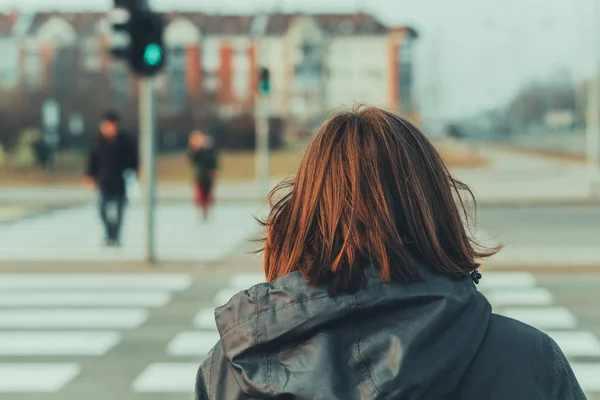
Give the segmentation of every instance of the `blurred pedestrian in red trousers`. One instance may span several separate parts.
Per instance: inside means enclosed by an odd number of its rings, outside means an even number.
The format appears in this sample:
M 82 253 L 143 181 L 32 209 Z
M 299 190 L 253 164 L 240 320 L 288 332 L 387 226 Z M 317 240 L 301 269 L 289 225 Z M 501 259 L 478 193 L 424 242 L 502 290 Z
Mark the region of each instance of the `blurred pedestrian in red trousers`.
M 214 200 L 213 195 L 213 187 L 217 169 L 217 155 L 212 138 L 199 130 L 193 130 L 189 137 L 188 155 L 194 169 L 194 191 L 196 204 L 202 212 L 202 216 L 205 221 L 208 217 L 209 210 L 213 204 Z

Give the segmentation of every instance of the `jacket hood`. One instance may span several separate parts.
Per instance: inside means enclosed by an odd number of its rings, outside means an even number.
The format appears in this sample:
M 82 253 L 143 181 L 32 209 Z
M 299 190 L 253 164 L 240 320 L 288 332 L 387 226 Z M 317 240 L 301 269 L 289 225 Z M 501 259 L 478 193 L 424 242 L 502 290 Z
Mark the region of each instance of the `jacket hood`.
M 240 388 L 248 397 L 299 399 L 427 399 L 450 398 L 459 387 L 485 336 L 491 313 L 491 306 L 476 289 L 471 277 L 451 277 L 437 274 L 427 268 L 421 268 L 422 281 L 410 283 L 380 283 L 377 270 L 371 269 L 366 273 L 368 285 L 356 293 L 329 297 L 327 287 L 311 288 L 298 272 L 287 275 L 274 282 L 260 284 L 238 294 L 215 313 L 224 354 Z

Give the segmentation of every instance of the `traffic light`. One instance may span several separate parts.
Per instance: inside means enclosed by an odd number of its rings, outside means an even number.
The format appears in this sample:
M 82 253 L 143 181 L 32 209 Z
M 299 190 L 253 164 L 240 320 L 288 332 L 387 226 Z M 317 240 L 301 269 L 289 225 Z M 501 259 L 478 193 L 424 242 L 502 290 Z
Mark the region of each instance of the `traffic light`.
M 136 16 L 132 19 L 131 36 L 131 45 L 130 66 L 135 73 L 145 76 L 152 76 L 159 72 L 163 67 L 165 63 L 165 50 L 163 40 L 164 23 L 162 17 L 158 14 L 150 12 L 143 12 Z
M 151 12 L 143 0 L 115 0 L 115 9 L 109 14 L 112 27 L 111 46 L 111 54 L 117 59 L 126 61 L 135 74 L 143 76 L 152 76 L 156 74 L 164 67 L 166 60 L 163 39 L 164 23 L 162 17 L 158 14 Z
M 129 31 L 130 27 L 131 11 L 123 5 L 121 0 L 119 3 L 115 2 L 116 7 L 110 12 L 108 18 L 111 24 L 112 31 L 110 38 L 110 53 L 115 59 L 122 60 L 129 60 L 129 49 L 131 41 L 130 33 Z
M 261 95 L 266 96 L 270 95 L 272 91 L 272 87 L 270 77 L 270 72 L 268 68 L 262 67 L 260 70 L 259 78 L 259 82 L 258 89 L 261 94 Z

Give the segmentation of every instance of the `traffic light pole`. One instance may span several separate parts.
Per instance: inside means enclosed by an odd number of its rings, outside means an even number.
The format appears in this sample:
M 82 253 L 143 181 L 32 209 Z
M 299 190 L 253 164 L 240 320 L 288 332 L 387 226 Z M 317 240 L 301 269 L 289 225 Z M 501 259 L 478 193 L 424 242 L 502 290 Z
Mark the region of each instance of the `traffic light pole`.
M 255 115 L 256 125 L 256 178 L 259 185 L 260 195 L 266 195 L 270 190 L 270 180 L 269 176 L 270 168 L 269 143 L 269 96 L 259 93 L 257 102 Z
M 145 260 L 149 263 L 154 263 L 156 260 L 155 237 L 155 216 L 156 194 L 156 112 L 154 80 L 152 77 L 139 77 L 139 115 L 140 137 L 140 150 L 142 165 L 143 186 L 144 194 L 144 209 L 146 229 L 145 230 Z

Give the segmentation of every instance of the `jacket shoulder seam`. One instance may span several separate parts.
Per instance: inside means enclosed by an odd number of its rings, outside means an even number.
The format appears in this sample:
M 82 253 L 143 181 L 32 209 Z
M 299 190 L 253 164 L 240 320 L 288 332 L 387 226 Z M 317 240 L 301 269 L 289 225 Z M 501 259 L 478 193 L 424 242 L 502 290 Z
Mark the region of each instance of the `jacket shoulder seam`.
M 356 328 L 357 338 L 356 343 L 357 355 L 360 362 L 367 377 L 373 388 L 377 394 L 379 397 L 381 394 L 379 390 L 375 384 L 370 371 L 362 356 L 360 348 L 361 332 L 360 323 L 356 321 Z M 351 295 L 354 303 L 354 307 L 357 311 L 359 309 L 358 302 L 355 295 Z

